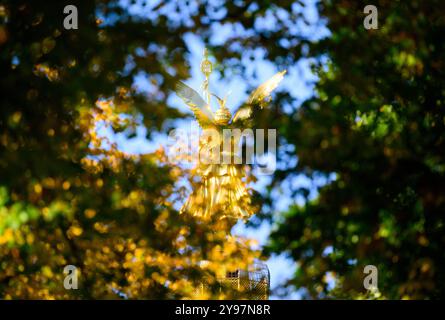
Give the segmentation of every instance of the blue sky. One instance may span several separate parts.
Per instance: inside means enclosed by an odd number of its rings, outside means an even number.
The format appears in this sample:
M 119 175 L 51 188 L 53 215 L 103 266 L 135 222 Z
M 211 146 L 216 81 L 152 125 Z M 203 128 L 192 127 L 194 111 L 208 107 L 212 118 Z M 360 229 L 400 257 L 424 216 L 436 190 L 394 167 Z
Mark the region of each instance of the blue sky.
M 313 86 L 307 83 L 317 80 L 310 70 L 310 61 L 304 59 L 295 65 L 290 67 L 279 89 L 289 92 L 299 104 L 313 94 Z M 221 79 L 219 73 L 213 72 L 210 81 L 210 91 L 220 96 L 224 96 L 229 90 L 231 93 L 227 100 L 227 105 L 232 114 L 248 95 L 246 82 L 240 76 L 234 75 L 229 79 Z M 146 129 L 142 126 L 137 129 L 137 137 L 128 140 L 123 134 L 114 135 L 109 131 L 105 133 L 112 141 L 116 142 L 119 148 L 124 151 L 137 154 L 151 152 L 162 146 L 167 147 L 167 134 L 155 134 L 149 142 L 145 137 Z M 291 198 L 289 191 L 289 183 L 294 188 L 298 186 L 309 187 L 313 192 L 312 197 L 316 196 L 316 186 L 325 183 L 325 181 L 312 181 L 302 176 L 298 176 L 297 178 L 287 181 L 278 189 L 273 192 L 273 197 L 278 200 L 273 208 L 274 216 L 278 217 L 280 211 L 286 210 L 288 206 L 294 203 L 302 204 L 304 200 L 300 198 Z M 190 78 L 185 81 L 192 88 L 199 90 L 204 79 L 199 67 L 205 46 L 198 35 L 188 33 L 184 35 L 190 54 L 187 58 L 191 66 Z M 246 62 L 246 72 L 250 85 L 259 85 L 280 70 L 263 58 L 264 53 L 259 50 L 255 52 L 255 60 Z M 283 255 L 271 257 L 267 262 L 271 276 L 271 289 L 283 283 L 293 275 L 297 267 L 295 263 Z M 258 228 L 247 228 L 241 221 L 233 228 L 232 233 L 256 239 L 260 247 L 266 243 L 270 232 L 273 226 L 265 222 Z M 213 27 L 212 44 L 222 44 L 237 32 L 237 28 L 232 25 L 218 26 Z M 145 74 L 142 73 L 135 78 L 135 87 L 142 92 L 150 92 L 150 84 Z M 150 7 L 143 10 L 137 5 L 129 5 L 127 1 L 122 1 L 123 6 L 128 7 L 131 13 L 147 17 L 151 17 Z M 180 110 L 191 115 L 190 109 L 177 97 L 171 94 L 169 103 Z M 317 13 L 313 2 L 309 1 L 304 13 L 308 19 L 314 21 L 318 19 Z M 258 182 L 251 187 L 260 192 L 264 192 L 264 187 L 271 181 L 269 176 L 259 176 Z M 191 118 L 175 121 L 176 128 L 185 128 L 190 125 L 190 121 L 195 121 Z M 267 28 L 274 26 L 272 19 L 266 17 L 260 21 L 262 27 Z M 297 291 L 285 297 L 291 299 L 297 299 L 301 296 Z M 313 36 L 319 38 L 327 34 L 326 30 L 322 30 Z M 289 105 L 285 111 L 290 113 L 295 112 Z M 281 162 L 296 161 L 298 159 L 287 159 Z M 271 299 L 281 298 L 272 294 Z M 308 27 L 307 32 L 314 32 Z M 256 73 L 256 78 L 251 76 Z M 172 17 L 178 19 L 182 17 Z

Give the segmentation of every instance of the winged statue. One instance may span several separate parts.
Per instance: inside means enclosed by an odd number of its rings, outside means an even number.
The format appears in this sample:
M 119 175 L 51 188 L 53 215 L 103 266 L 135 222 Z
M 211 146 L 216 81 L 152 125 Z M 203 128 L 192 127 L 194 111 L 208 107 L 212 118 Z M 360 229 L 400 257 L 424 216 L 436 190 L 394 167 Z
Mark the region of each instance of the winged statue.
M 245 178 L 246 174 L 243 165 L 232 163 L 206 163 L 199 161 L 195 169 L 196 173 L 200 178 L 199 182 L 190 195 L 180 210 L 181 213 L 186 213 L 206 219 L 217 213 L 222 217 L 247 219 L 254 213 L 249 192 Z M 201 128 L 205 129 L 215 129 L 219 132 L 228 128 L 242 128 L 251 125 L 252 116 L 259 110 L 263 109 L 270 100 L 271 94 L 283 79 L 286 70 L 277 73 L 252 92 L 245 103 L 236 111 L 233 117 L 226 105 L 227 96 L 222 99 L 209 91 L 209 77 L 212 70 L 212 65 L 208 58 L 207 50 L 205 50 L 203 60 L 201 64 L 201 70 L 205 76 L 203 87 L 204 97 L 181 81 L 176 82 L 175 92 L 191 109 Z M 219 107 L 215 113 L 211 108 L 211 96 L 215 97 Z M 205 147 L 209 148 L 209 140 L 200 139 L 200 151 Z

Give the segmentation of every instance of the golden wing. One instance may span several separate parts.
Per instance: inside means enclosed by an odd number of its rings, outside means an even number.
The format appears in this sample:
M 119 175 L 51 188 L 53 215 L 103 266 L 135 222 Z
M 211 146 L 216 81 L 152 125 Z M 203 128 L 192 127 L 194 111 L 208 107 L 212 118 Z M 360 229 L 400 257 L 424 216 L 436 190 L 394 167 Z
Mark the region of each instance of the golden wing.
M 267 103 L 270 99 L 270 95 L 275 89 L 282 80 L 286 71 L 286 70 L 279 72 L 273 76 L 268 80 L 262 84 L 255 90 L 253 91 L 244 105 L 238 109 L 233 118 L 232 124 L 238 121 L 243 121 L 250 118 L 255 108 L 258 108 L 262 109 Z
M 200 126 L 204 128 L 214 123 L 214 118 L 213 114 L 208 105 L 200 95 L 194 90 L 182 82 L 178 81 L 175 86 L 175 91 L 178 96 L 188 105 L 193 112 Z

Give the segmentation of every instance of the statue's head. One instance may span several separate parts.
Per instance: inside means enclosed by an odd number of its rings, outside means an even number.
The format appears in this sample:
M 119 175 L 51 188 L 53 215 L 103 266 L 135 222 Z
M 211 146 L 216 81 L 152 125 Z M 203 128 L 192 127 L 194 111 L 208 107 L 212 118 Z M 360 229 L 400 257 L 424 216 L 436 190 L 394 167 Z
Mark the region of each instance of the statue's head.
M 227 125 L 229 122 L 232 116 L 229 109 L 226 106 L 226 98 L 222 99 L 214 95 L 217 99 L 219 105 L 219 109 L 215 112 L 214 119 L 216 124 L 221 125 Z

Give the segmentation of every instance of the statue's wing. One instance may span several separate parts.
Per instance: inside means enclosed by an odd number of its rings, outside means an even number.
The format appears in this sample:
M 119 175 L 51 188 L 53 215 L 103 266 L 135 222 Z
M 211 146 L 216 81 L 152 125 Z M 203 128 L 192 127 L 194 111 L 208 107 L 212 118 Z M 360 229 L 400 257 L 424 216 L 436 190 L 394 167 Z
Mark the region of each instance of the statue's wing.
M 232 123 L 240 121 L 241 122 L 247 120 L 251 117 L 253 112 L 256 107 L 262 109 L 267 103 L 270 99 L 270 95 L 282 80 L 286 71 L 286 70 L 279 72 L 273 76 L 268 80 L 262 84 L 256 89 L 252 92 L 245 104 L 240 107 L 234 115 Z
M 180 98 L 188 105 L 193 112 L 197 120 L 201 127 L 205 127 L 214 124 L 214 118 L 213 114 L 208 105 L 202 97 L 194 90 L 182 82 L 178 80 L 175 86 L 175 91 Z

